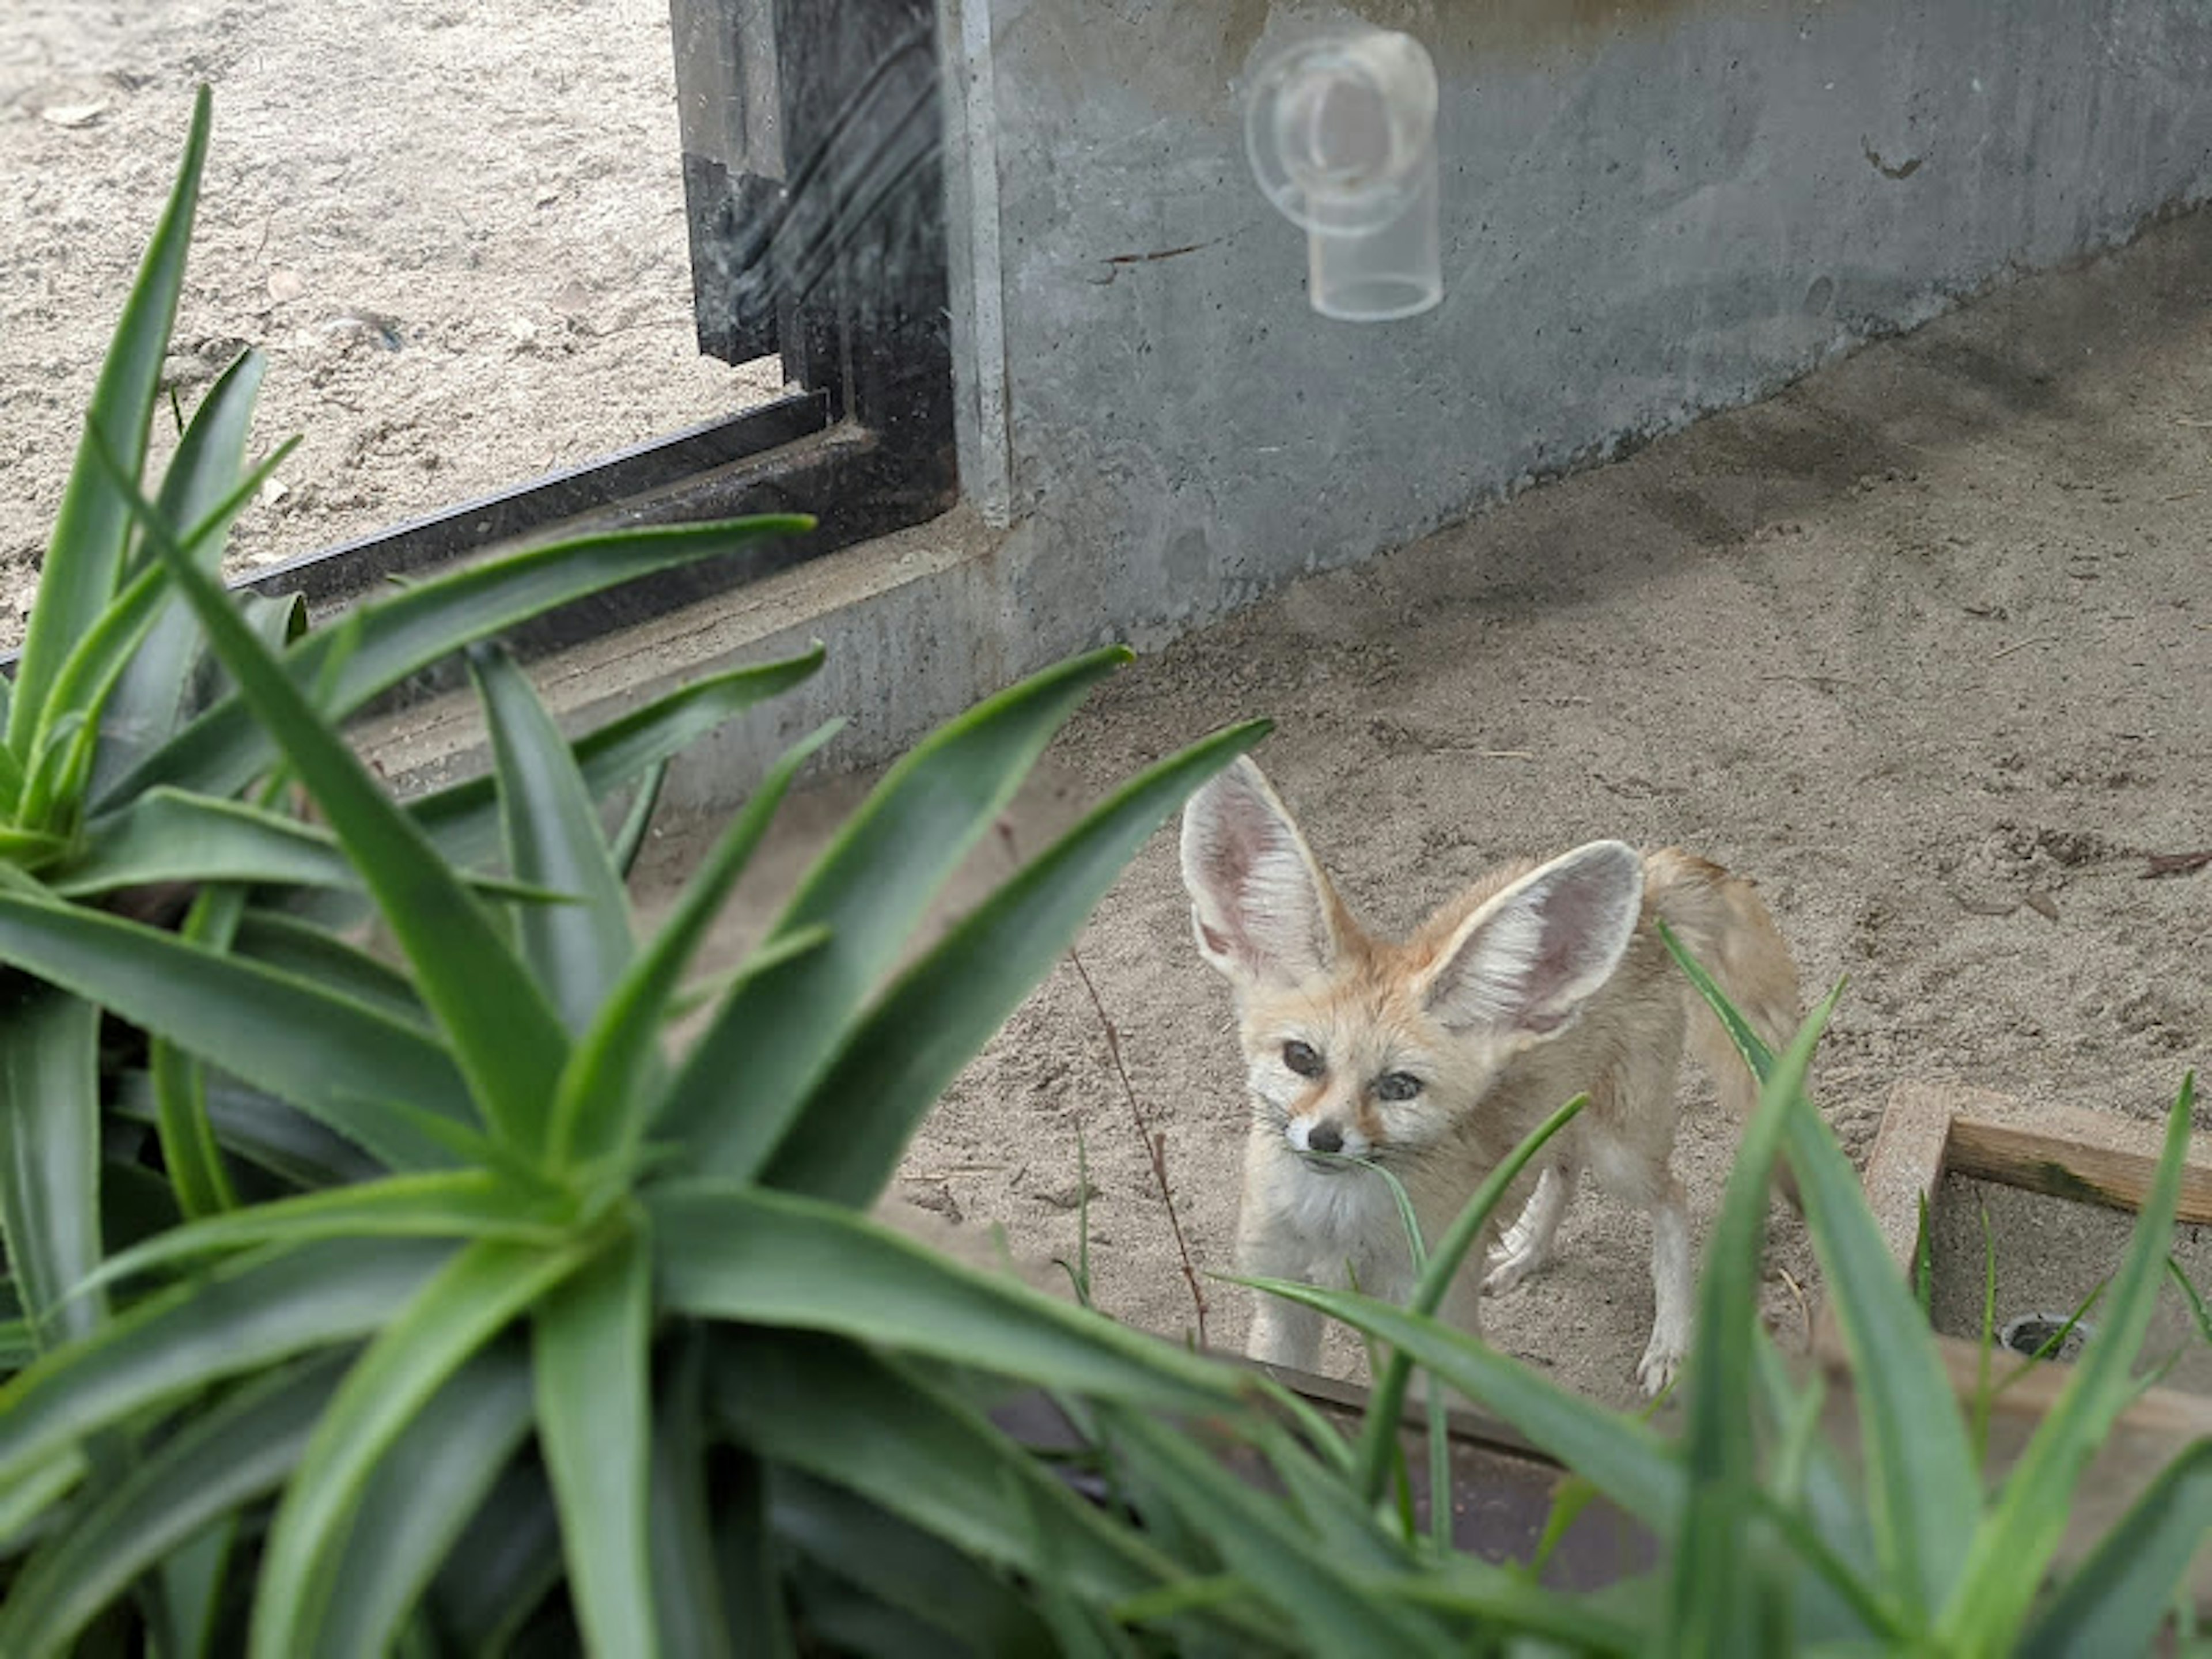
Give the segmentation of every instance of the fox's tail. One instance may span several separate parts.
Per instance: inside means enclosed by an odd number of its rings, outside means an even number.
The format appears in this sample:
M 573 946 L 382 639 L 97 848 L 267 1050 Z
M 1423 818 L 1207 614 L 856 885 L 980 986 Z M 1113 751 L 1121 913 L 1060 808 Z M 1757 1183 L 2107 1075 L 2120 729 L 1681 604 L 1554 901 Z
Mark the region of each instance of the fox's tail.
M 1789 950 L 1752 883 L 1679 848 L 1652 853 L 1646 860 L 1646 901 L 1711 975 L 1760 1038 L 1778 1054 L 1795 1035 L 1802 1013 L 1798 978 Z M 1747 1119 L 1759 1100 L 1759 1085 L 1726 1030 L 1695 989 L 1685 984 L 1685 994 L 1691 1000 L 1688 1046 L 1715 1083 L 1723 1105 Z M 1777 1184 L 1795 1206 L 1798 1197 L 1786 1165 L 1778 1165 Z

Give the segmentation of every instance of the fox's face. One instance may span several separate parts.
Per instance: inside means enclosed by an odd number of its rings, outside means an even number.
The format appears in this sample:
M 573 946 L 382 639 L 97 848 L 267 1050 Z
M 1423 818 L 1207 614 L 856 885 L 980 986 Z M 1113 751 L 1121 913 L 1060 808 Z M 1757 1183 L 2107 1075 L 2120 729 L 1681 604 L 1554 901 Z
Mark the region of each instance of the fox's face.
M 1243 758 L 1194 795 L 1185 813 L 1181 854 L 1200 952 L 1231 981 L 1256 1112 L 1298 1154 L 1332 1153 L 1389 1162 L 1417 1156 L 1469 1121 L 1500 1073 L 1521 1053 L 1562 1032 L 1617 968 L 1641 914 L 1643 862 L 1620 842 L 1595 842 L 1540 868 L 1469 890 L 1402 944 L 1373 939 L 1358 926 L 1256 765 Z M 1334 1171 L 1346 1164 L 1311 1158 L 1311 1167 Z

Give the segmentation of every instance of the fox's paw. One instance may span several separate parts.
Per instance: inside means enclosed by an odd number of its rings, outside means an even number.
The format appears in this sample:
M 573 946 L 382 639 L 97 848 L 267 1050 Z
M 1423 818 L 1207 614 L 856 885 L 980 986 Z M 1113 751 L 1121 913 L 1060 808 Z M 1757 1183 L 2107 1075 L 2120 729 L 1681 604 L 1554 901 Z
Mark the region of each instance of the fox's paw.
M 1637 1370 L 1638 1379 L 1647 1397 L 1655 1398 L 1665 1390 L 1676 1376 L 1684 1357 L 1684 1351 L 1680 1345 L 1663 1340 L 1656 1332 Z
M 1492 1251 L 1488 1259 L 1489 1270 L 1484 1280 L 1484 1293 L 1492 1297 L 1502 1297 L 1519 1286 L 1527 1279 L 1547 1265 L 1551 1255 L 1516 1226 L 1507 1232 L 1501 1244 Z

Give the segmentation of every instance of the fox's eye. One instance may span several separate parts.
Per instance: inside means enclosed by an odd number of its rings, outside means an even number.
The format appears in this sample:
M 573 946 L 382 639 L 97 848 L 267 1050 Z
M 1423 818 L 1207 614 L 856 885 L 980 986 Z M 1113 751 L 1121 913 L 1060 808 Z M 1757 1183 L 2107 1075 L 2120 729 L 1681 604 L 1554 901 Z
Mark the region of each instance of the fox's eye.
M 1282 1051 L 1283 1062 L 1293 1073 L 1310 1079 L 1320 1076 L 1324 1069 L 1322 1057 L 1315 1048 L 1302 1042 L 1291 1041 L 1285 1043 Z
M 1423 1086 L 1419 1079 L 1401 1071 L 1383 1075 L 1376 1084 L 1376 1093 L 1380 1099 L 1388 1102 L 1401 1102 L 1413 1098 L 1420 1093 Z

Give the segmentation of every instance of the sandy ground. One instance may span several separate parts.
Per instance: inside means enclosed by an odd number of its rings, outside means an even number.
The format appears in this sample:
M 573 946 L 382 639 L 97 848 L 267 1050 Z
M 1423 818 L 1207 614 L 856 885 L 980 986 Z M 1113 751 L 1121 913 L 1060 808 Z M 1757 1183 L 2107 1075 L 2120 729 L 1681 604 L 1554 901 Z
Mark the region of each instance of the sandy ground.
M 668 11 L 662 0 L 392 0 L 367 12 L 337 0 L 164 0 L 157 6 L 9 0 L 0 31 L 0 644 L 14 644 L 110 330 L 174 175 L 197 85 L 213 85 L 216 125 L 196 243 L 168 373 L 185 408 L 246 343 L 270 356 L 257 432 L 264 452 L 297 431 L 306 441 L 234 532 L 234 570 L 313 551 L 759 401 L 781 383 L 773 362 L 736 369 L 698 356 L 693 332 Z
M 2163 226 L 2116 258 L 2006 288 L 1905 339 L 1874 346 L 1755 408 L 1714 418 L 1620 463 L 1551 485 L 1366 567 L 1316 579 L 1127 669 L 1076 720 L 1014 817 L 1026 848 L 1127 772 L 1224 721 L 1265 714 L 1279 722 L 1261 757 L 1355 906 L 1375 924 L 1402 929 L 1493 860 L 1606 836 L 1695 848 L 1759 881 L 1814 988 L 1851 978 L 1818 1070 L 1818 1096 L 1847 1148 L 1863 1159 L 1893 1084 L 1936 1078 L 2139 1116 L 2160 1112 L 2187 1068 L 2212 1058 L 2203 941 L 2212 928 L 2212 870 L 2145 879 L 2148 857 L 2212 848 L 2212 578 L 2203 530 L 2212 499 L 2212 216 Z M 1193 1303 L 1099 1012 L 1072 963 L 1060 967 L 951 1092 L 913 1146 L 898 1193 L 1043 1257 L 1077 1252 L 1079 1146 L 1089 1160 L 1091 1273 L 1102 1306 L 1157 1331 L 1193 1330 Z M 1170 834 L 1160 836 L 1107 899 L 1079 946 L 1118 1042 L 1147 1130 L 1163 1134 L 1176 1212 L 1200 1271 L 1229 1270 L 1246 1111 L 1224 987 L 1194 953 Z M 1562 1263 L 1490 1309 L 1491 1334 L 1573 1385 L 1626 1405 L 1651 1314 L 1646 1220 L 1586 1191 L 1566 1221 Z M 843 781 L 801 803 L 717 945 L 726 961 L 859 786 Z M 1677 1158 L 1701 1237 L 1711 1221 L 1735 1135 L 1694 1082 Z M 1777 1209 L 1766 1311 L 1785 1341 L 1801 1341 L 1818 1275 L 1799 1226 Z M 1212 1286 L 1207 1336 L 1237 1346 L 1249 1313 L 1242 1291 Z M 696 843 L 674 830 L 656 847 L 647 887 L 683 866 Z M 980 852 L 961 894 L 1008 866 L 995 842 Z

